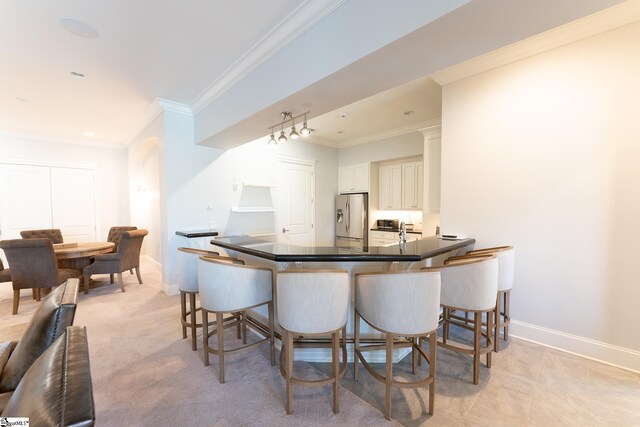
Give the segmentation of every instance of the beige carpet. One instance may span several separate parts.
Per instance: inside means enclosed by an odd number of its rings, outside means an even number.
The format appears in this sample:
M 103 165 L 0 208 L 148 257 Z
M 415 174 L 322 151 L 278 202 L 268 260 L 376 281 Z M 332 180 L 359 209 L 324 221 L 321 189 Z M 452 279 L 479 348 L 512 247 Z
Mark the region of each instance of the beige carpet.
M 139 286 L 134 275 L 125 274 L 126 293 L 120 292 L 118 285 L 102 285 L 87 295 L 80 293 L 75 325 L 87 325 L 98 426 L 252 426 L 379 425 L 390 426 L 399 424 L 386 421 L 381 412 L 345 388 L 341 388 L 340 413 L 336 415 L 331 411 L 331 390 L 329 386 L 312 388 L 294 385 L 294 414 L 286 416 L 284 406 L 284 383 L 277 367 L 270 366 L 267 345 L 225 358 L 226 384 L 218 383 L 216 358 L 212 356 L 211 365 L 205 368 L 200 343 L 198 352 L 192 352 L 189 340 L 182 340 L 179 318 L 179 297 L 168 297 L 160 291 L 160 274 L 150 265 L 143 265 L 141 269 L 144 284 Z M 0 341 L 18 339 L 37 305 L 24 290 L 18 315 L 11 316 L 12 289 L 6 282 L 0 288 Z M 309 378 L 323 374 L 304 362 L 296 363 L 296 370 Z M 231 344 L 238 343 L 233 330 L 227 330 L 226 341 Z M 109 276 L 96 276 L 100 280 L 107 281 Z

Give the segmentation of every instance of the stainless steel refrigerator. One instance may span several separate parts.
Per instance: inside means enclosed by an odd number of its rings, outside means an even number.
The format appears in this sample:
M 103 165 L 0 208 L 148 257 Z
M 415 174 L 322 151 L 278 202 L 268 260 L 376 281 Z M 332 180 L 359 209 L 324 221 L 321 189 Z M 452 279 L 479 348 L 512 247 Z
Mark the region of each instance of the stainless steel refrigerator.
M 336 196 L 335 230 L 336 228 L 335 246 L 340 247 L 358 248 L 365 251 L 368 250 L 368 193 L 357 193 L 355 194 L 346 194 Z

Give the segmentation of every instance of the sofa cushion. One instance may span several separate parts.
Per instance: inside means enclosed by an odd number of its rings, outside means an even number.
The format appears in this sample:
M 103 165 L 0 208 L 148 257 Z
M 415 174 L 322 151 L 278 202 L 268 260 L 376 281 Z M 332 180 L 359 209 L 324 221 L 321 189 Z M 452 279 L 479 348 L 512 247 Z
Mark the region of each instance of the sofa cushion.
M 28 417 L 31 425 L 38 426 L 92 426 L 95 422 L 95 411 L 90 370 L 88 346 L 85 327 L 68 327 L 65 333 L 56 340 L 32 365 L 21 380 L 2 413 L 2 417 Z
M 66 283 L 62 284 L 44 298 L 31 320 L 22 337 L 11 354 L 0 375 L 0 393 L 14 390 L 32 363 L 65 331 L 66 327 L 72 325 L 76 308 L 78 288 L 78 279 L 69 279 Z

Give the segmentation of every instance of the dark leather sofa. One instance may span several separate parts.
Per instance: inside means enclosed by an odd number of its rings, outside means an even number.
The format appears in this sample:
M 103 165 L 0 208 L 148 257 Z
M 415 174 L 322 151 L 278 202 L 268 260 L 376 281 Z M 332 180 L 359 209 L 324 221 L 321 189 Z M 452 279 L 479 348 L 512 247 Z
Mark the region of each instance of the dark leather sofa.
M 9 399 L 28 369 L 49 346 L 64 333 L 67 327 L 73 324 L 76 308 L 79 283 L 78 279 L 71 279 L 59 286 L 43 299 L 18 343 L 0 343 L 0 412 Z
M 20 382 L 7 403 L 1 415 L 3 417 L 28 417 L 31 426 L 93 426 L 95 422 L 95 407 L 92 389 L 87 339 L 85 327 L 71 326 L 33 363 Z

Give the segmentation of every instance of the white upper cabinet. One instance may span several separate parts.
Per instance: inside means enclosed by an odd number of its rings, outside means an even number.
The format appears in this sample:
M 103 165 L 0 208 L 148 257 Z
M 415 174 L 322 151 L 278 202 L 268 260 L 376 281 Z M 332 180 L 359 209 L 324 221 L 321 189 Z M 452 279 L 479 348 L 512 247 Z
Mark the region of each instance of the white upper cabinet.
M 402 186 L 402 170 L 401 165 L 382 166 L 379 169 L 379 209 L 400 209 L 402 204 L 401 202 Z
M 339 167 L 338 184 L 339 193 L 364 192 L 369 192 L 369 184 L 370 164 L 368 163 Z
M 422 209 L 423 205 L 424 179 L 424 167 L 423 162 L 402 163 L 402 209 Z

